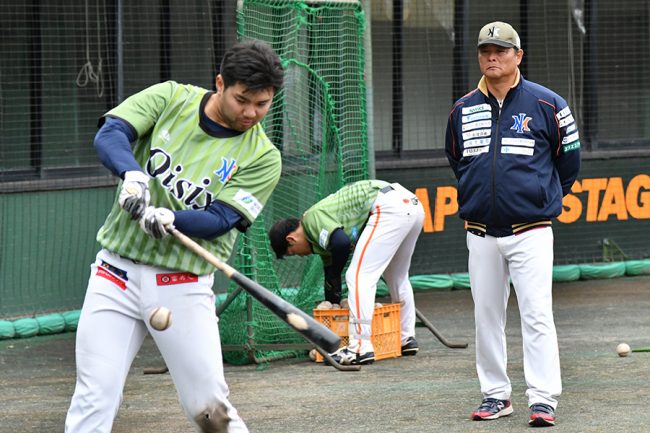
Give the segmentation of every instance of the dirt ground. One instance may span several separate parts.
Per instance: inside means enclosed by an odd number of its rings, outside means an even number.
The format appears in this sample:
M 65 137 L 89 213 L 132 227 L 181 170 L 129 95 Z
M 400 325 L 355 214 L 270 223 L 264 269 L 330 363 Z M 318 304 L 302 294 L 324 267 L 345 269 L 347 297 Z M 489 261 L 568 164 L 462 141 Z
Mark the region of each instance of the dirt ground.
M 416 292 L 416 306 L 448 340 L 469 343 L 468 349 L 450 349 L 441 344 L 426 327 L 417 327 L 417 336 L 421 349 L 416 357 L 382 360 L 357 372 L 343 372 L 303 359 L 291 359 L 264 365 L 226 366 L 226 377 L 231 389 L 231 398 L 252 432 L 313 433 L 350 432 L 521 432 L 527 428 L 527 411 L 522 366 L 521 336 L 514 292 L 510 303 L 508 328 L 509 372 L 513 385 L 514 415 L 490 422 L 469 422 L 468 415 L 481 400 L 474 364 L 472 299 L 469 290 Z M 552 430 L 560 432 L 650 432 L 650 353 L 634 353 L 625 358 L 618 357 L 614 348 L 623 340 L 633 347 L 650 346 L 650 276 L 556 284 L 554 288 L 555 319 L 558 330 L 564 389 L 557 412 L 558 424 Z M 0 342 L 0 433 L 62 432 L 66 412 L 75 382 L 73 333 Z M 132 368 L 124 392 L 124 400 L 113 428 L 114 433 L 171 432 L 193 432 L 192 428 L 182 413 L 169 375 L 143 375 L 143 368 L 164 365 L 151 339 L 147 339 Z

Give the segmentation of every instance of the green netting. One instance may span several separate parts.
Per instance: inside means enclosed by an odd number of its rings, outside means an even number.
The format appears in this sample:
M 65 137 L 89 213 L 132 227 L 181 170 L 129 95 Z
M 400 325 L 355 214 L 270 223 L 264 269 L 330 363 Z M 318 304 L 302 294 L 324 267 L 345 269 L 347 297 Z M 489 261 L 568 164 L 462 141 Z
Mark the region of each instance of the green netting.
M 323 297 L 322 263 L 317 256 L 276 261 L 269 247 L 266 234 L 271 225 L 280 218 L 297 217 L 312 204 L 348 183 L 368 178 L 363 39 L 365 24 L 364 15 L 359 2 L 320 2 L 243 0 L 237 10 L 238 39 L 257 39 L 269 43 L 281 57 L 285 70 L 285 86 L 277 95 L 264 123 L 266 134 L 282 151 L 283 167 L 282 178 L 263 212 L 246 234 L 239 238 L 234 265 L 240 272 L 280 295 L 289 302 L 310 313 L 316 302 Z M 223 345 L 241 345 L 242 351 L 224 351 L 227 362 L 237 364 L 249 363 L 253 359 L 277 356 L 277 351 L 256 350 L 255 345 L 280 343 L 305 343 L 304 339 L 246 293 L 242 293 L 221 312 L 220 328 Z M 231 294 L 236 288 L 233 284 L 228 290 Z
M 621 277 L 621 276 L 625 275 L 626 269 L 625 262 L 615 262 L 611 263 L 583 264 L 579 265 L 581 279 L 600 279 Z
M 389 296 L 390 292 L 388 287 L 384 280 L 382 279 L 381 278 L 377 285 L 375 297 L 382 297 Z M 347 290 L 346 293 L 347 295 Z
M 3 339 L 10 339 L 14 337 L 15 335 L 15 330 L 13 322 L 10 321 L 0 320 L 0 340 Z
M 453 273 L 455 274 L 451 274 L 451 276 L 453 283 L 453 289 L 469 289 L 471 288 L 469 276 L 469 273 Z
M 553 278 L 552 276 L 554 282 L 565 282 L 579 280 L 581 275 L 581 271 L 579 265 L 559 265 L 553 267 Z
M 454 282 L 451 276 L 446 274 L 437 274 L 435 275 L 427 275 L 411 276 L 410 281 L 414 290 L 444 289 L 450 289 L 454 286 Z
M 81 311 L 79 310 L 74 310 L 72 311 L 64 312 L 62 315 L 64 319 L 65 325 L 65 331 L 75 331 L 77 328 L 80 315 Z
M 46 335 L 59 333 L 65 331 L 65 320 L 62 314 L 55 313 L 50 315 L 40 316 L 36 318 L 39 327 L 38 334 L 41 335 Z
M 625 274 L 629 276 L 647 275 L 650 274 L 650 258 L 645 260 L 630 260 L 625 262 L 626 268 Z
M 37 320 L 33 318 L 25 318 L 16 320 L 13 324 L 15 331 L 15 337 L 20 338 L 25 338 L 34 336 L 38 334 L 39 330 L 39 326 Z

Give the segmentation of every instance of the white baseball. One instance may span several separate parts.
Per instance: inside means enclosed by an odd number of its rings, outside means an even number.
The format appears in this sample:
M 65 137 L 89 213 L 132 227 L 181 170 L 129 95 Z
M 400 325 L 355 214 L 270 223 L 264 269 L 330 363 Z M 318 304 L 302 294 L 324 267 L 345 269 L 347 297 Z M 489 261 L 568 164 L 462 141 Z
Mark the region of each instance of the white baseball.
M 316 353 L 317 353 L 316 349 L 311 349 L 309 352 L 309 356 L 310 360 L 315 362 L 316 360 Z
M 631 349 L 629 345 L 625 343 L 621 343 L 617 346 L 616 350 L 619 356 L 621 357 L 625 357 L 629 355 L 631 351 Z
M 171 326 L 172 322 L 172 314 L 170 310 L 165 307 L 155 307 L 151 313 L 149 319 L 150 325 L 155 329 L 159 331 L 163 331 L 167 329 Z
M 342 299 L 340 305 L 341 309 L 348 309 L 349 307 L 348 303 L 348 299 L 346 298 L 344 299 Z
M 316 307 L 317 310 L 321 310 L 332 309 L 332 303 L 326 300 L 320 302 Z
M 375 308 L 380 308 L 384 305 L 383 304 L 378 302 L 376 303 L 375 304 Z
M 304 318 L 299 315 L 295 313 L 290 313 L 288 314 L 287 315 L 287 319 L 288 323 L 298 330 L 305 330 L 309 327 L 307 322 Z

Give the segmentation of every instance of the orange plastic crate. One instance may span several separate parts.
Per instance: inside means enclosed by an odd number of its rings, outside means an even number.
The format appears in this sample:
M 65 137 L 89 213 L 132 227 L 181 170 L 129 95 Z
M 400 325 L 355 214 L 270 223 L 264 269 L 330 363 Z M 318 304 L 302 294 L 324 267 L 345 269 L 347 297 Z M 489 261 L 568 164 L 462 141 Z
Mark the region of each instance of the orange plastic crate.
M 398 357 L 401 356 L 400 321 L 400 304 L 385 304 L 380 307 L 375 307 L 371 327 L 372 333 L 371 340 L 373 344 L 376 360 Z M 341 337 L 341 347 L 347 346 L 349 341 L 348 329 L 349 309 L 315 309 L 313 312 L 313 318 L 323 324 L 335 333 Z M 324 358 L 317 351 L 316 356 L 316 362 L 323 362 Z

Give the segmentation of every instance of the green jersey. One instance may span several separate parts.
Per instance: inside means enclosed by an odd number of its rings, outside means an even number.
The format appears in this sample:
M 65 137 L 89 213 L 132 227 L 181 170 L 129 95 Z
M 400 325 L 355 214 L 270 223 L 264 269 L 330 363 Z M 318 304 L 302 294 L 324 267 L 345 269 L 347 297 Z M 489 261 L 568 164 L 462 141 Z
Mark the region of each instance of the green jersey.
M 133 147 L 135 159 L 151 177 L 149 184 L 152 205 L 173 210 L 207 209 L 212 201 L 217 200 L 232 208 L 251 224 L 259 215 L 279 180 L 281 172 L 281 154 L 270 141 L 259 124 L 236 136 L 223 138 L 211 135 L 202 127 L 201 114 L 211 93 L 205 89 L 168 81 L 148 88 L 128 98 L 122 104 L 105 114 L 126 121 L 138 135 Z M 103 247 L 120 255 L 142 263 L 189 272 L 199 275 L 215 272 L 215 268 L 180 244 L 171 235 L 157 241 L 142 231 L 137 221 L 132 220 L 127 212 L 121 209 L 116 196 L 112 209 L 96 238 Z M 199 239 L 198 243 L 224 262 L 230 256 L 237 234 L 236 229 L 210 241 Z
M 311 245 L 314 253 L 321 255 L 325 263 L 329 263 L 330 255 L 328 249 L 332 232 L 339 228 L 343 229 L 354 245 L 369 217 L 372 205 L 376 198 L 379 190 L 388 185 L 386 181 L 376 180 L 364 180 L 347 185 L 316 203 L 304 213 L 301 222 L 307 239 Z

